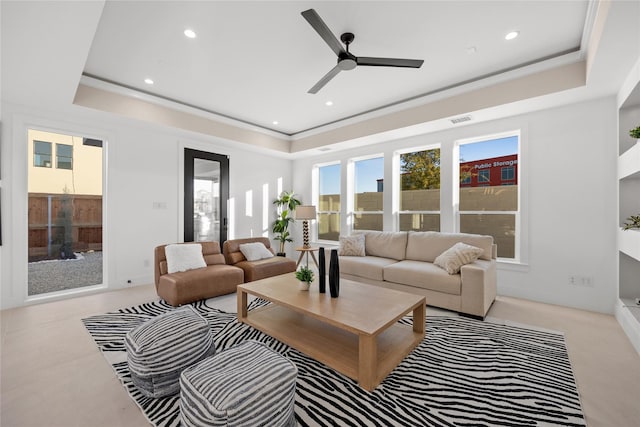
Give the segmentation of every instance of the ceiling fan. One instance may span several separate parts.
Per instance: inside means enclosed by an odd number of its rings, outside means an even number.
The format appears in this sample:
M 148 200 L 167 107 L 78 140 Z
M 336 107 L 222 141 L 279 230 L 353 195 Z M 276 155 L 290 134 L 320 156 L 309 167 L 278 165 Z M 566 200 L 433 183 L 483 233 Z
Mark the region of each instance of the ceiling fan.
M 387 58 L 367 57 L 357 57 L 349 52 L 349 46 L 353 41 L 355 37 L 353 33 L 348 32 L 341 35 L 340 39 L 345 46 L 344 48 L 314 9 L 310 9 L 305 11 L 301 12 L 302 15 L 330 47 L 338 57 L 337 65 L 318 81 L 308 92 L 312 94 L 316 93 L 341 71 L 351 70 L 358 66 L 378 66 L 393 67 L 420 68 L 425 60 Z

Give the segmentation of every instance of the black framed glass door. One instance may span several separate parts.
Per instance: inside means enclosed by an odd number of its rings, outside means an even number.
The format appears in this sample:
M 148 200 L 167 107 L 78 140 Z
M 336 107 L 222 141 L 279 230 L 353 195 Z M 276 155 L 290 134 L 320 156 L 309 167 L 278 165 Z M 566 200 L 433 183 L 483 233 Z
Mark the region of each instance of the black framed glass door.
M 217 241 L 222 245 L 227 238 L 227 203 L 229 195 L 229 161 L 228 156 L 214 153 L 185 148 L 184 157 L 185 161 L 184 168 L 184 242 Z

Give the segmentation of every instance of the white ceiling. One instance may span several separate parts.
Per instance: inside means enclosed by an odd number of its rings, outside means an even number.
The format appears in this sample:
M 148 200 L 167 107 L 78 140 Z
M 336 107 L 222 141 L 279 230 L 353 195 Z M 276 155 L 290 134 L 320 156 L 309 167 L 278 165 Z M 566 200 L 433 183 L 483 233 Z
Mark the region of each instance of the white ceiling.
M 25 1 L 0 0 L 0 93 L 3 105 L 19 106 L 22 113 L 74 117 L 107 117 L 152 123 L 212 137 L 216 141 L 289 158 L 302 157 L 458 127 L 617 94 L 640 55 L 640 1 L 519 1 L 309 2 L 199 2 Z M 426 60 L 421 70 L 366 67 L 341 73 L 315 96 L 306 91 L 336 63 L 332 52 L 299 13 L 313 7 L 337 35 L 348 30 L 357 34 L 352 50 L 356 55 L 406 57 Z M 182 33 L 187 24 L 200 34 L 196 40 L 185 39 Z M 504 41 L 504 33 L 515 28 L 522 33 L 512 42 Z M 449 119 L 469 114 L 473 120 L 453 125 Z M 147 87 L 141 80 L 151 76 L 157 84 Z M 471 45 L 477 48 L 475 55 L 466 53 Z M 323 105 L 329 98 L 335 103 L 331 108 Z M 0 111 L 0 122 L 11 123 Z
M 589 13 L 592 2 L 575 0 L 559 1 L 512 1 L 310 2 L 236 1 L 232 2 L 106 1 L 84 67 L 85 75 L 290 135 L 294 135 L 339 120 L 525 65 L 579 51 L 590 30 Z M 308 89 L 335 65 L 335 55 L 299 13 L 313 7 L 337 37 L 348 30 L 356 35 L 350 50 L 357 56 L 395 57 L 426 60 L 421 69 L 362 67 L 339 74 L 316 95 L 308 94 Z M 504 35 L 514 29 L 521 33 L 515 40 L 505 41 Z M 182 33 L 187 27 L 197 32 L 197 39 L 188 39 Z M 154 80 L 154 86 L 146 85 L 143 80 L 148 77 Z M 327 100 L 334 102 L 330 108 L 325 105 Z M 467 52 L 473 46 L 476 53 Z

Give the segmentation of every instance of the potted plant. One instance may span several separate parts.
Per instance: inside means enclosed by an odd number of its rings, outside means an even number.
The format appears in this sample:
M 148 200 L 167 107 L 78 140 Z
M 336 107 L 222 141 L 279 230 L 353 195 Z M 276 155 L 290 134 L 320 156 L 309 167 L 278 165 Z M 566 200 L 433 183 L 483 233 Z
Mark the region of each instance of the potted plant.
M 308 291 L 311 283 L 314 279 L 314 273 L 311 269 L 306 266 L 302 266 L 300 269 L 295 272 L 295 276 L 299 281 L 299 289 L 304 291 Z
M 640 140 L 640 126 L 630 130 L 629 133 L 631 137 L 636 139 Z
M 629 223 L 625 222 L 623 225 L 623 230 L 638 229 L 640 229 L 640 215 L 632 215 L 626 219 L 630 222 Z
M 279 251 L 277 255 L 282 256 L 286 256 L 285 251 L 285 246 L 286 242 L 292 242 L 288 228 L 290 223 L 294 221 L 292 213 L 301 203 L 299 199 L 296 198 L 294 192 L 283 191 L 278 198 L 272 203 L 276 205 L 277 211 L 277 218 L 273 224 L 272 231 L 277 234 L 275 236 L 275 240 L 279 242 Z

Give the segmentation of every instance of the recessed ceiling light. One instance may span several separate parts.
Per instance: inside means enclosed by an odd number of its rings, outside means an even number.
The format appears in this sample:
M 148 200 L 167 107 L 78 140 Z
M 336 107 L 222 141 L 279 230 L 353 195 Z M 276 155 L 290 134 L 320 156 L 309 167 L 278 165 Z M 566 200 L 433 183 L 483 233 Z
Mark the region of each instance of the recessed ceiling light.
M 519 36 L 519 31 L 513 31 L 506 34 L 505 37 L 506 40 L 510 40 L 514 39 Z
M 144 82 L 149 85 L 153 85 L 154 83 L 154 81 L 153 80 L 149 78 L 145 78 Z
M 184 35 L 189 38 L 196 38 L 196 34 L 193 30 L 189 29 L 185 29 L 184 31 Z
M 327 106 L 332 106 L 333 104 L 333 102 L 332 101 L 328 101 L 324 104 Z
M 273 125 L 277 125 L 280 123 L 277 121 L 273 121 L 272 123 Z

